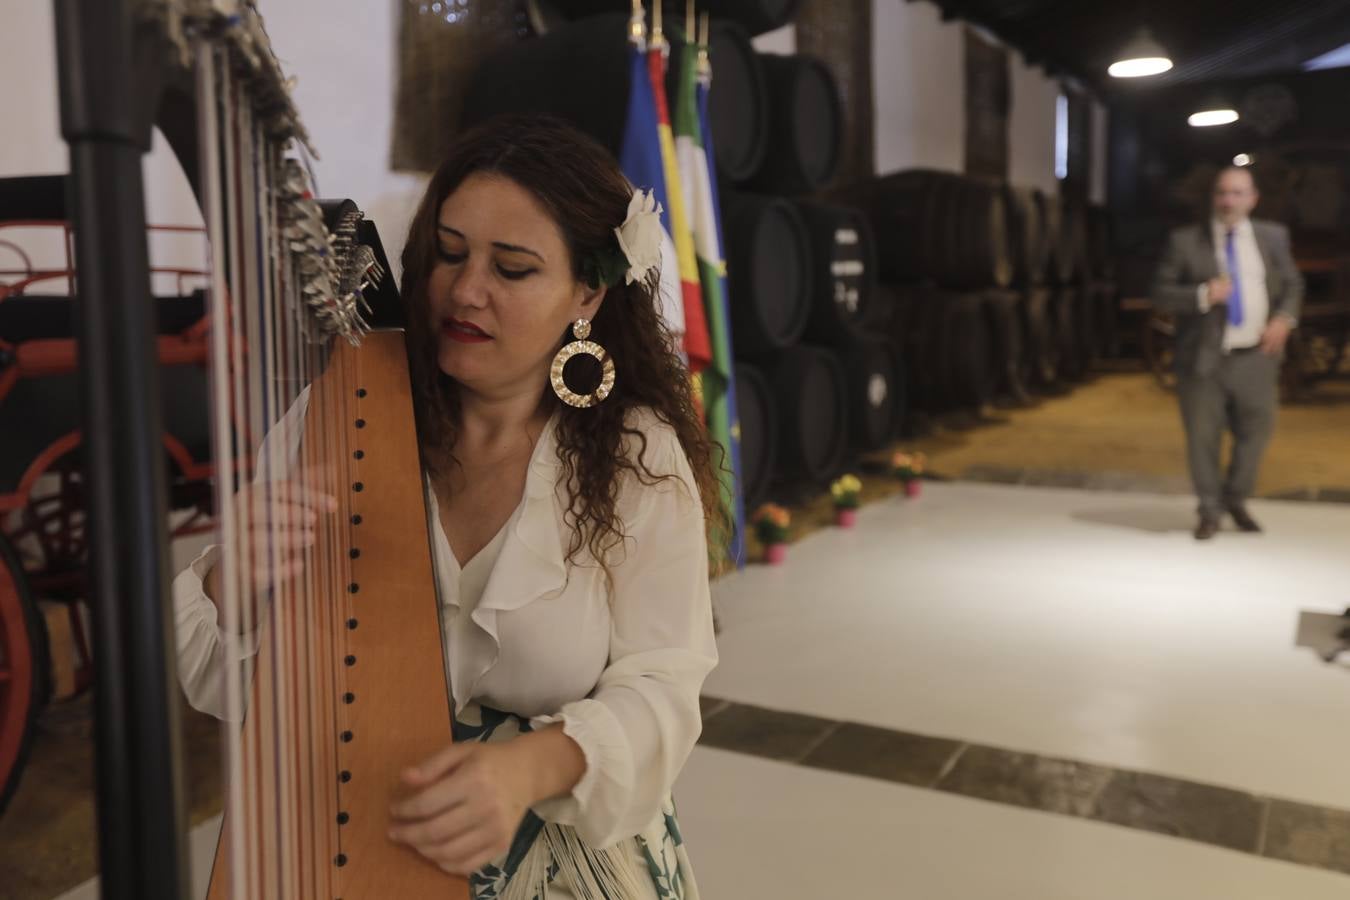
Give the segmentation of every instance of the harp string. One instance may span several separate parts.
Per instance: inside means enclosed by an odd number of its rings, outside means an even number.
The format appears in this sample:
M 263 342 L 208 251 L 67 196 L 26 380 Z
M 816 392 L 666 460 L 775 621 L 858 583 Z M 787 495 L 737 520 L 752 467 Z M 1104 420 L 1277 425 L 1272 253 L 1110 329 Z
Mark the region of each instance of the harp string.
M 314 294 L 315 278 L 303 259 L 297 265 L 295 239 L 292 171 L 284 157 L 292 137 L 303 147 L 303 130 L 276 131 L 276 88 L 248 43 L 207 30 L 193 47 L 198 91 L 203 180 L 202 195 L 211 255 L 210 275 L 212 440 L 217 474 L 214 489 L 221 544 L 219 615 L 221 631 L 258 644 L 252 664 L 221 666 L 226 722 L 226 851 L 219 859 L 220 897 L 336 897 L 344 880 L 336 862 L 345 852 L 341 828 L 344 733 L 354 727 L 351 701 L 353 634 L 346 623 L 358 619 L 366 597 L 351 589 L 362 494 L 352 489 L 360 473 L 360 430 L 352 427 L 360 411 L 358 355 L 329 355 L 332 328 L 353 339 L 351 295 L 364 272 L 345 276 Z M 295 506 L 297 488 L 336 496 L 340 514 L 321 515 L 312 545 L 297 549 L 293 539 L 310 525 Z M 283 434 L 276 428 L 305 386 L 310 387 L 308 415 L 316 427 L 288 420 L 301 434 Z M 279 577 L 294 559 L 304 562 L 298 573 Z
M 241 458 L 240 431 L 234 427 L 237 393 L 234 375 L 238 370 L 239 346 L 226 278 L 229 267 L 226 248 L 224 205 L 228 123 L 226 111 L 228 87 L 223 81 L 219 48 L 205 42 L 197 46 L 195 55 L 202 157 L 204 217 L 209 234 L 210 272 L 210 378 L 213 455 L 218 464 L 213 493 L 220 539 L 225 546 L 239 546 L 239 525 L 233 500 L 239 472 L 232 461 Z M 227 665 L 220 672 L 227 722 L 221 726 L 227 737 L 223 742 L 227 811 L 223 836 L 231 850 L 226 860 L 230 884 L 247 885 L 245 844 L 246 820 L 238 808 L 238 792 L 243 776 L 243 757 L 236 741 L 228 739 L 229 723 L 242 722 L 245 682 Z M 221 625 L 228 635 L 241 632 L 239 573 L 236 566 L 221 565 Z

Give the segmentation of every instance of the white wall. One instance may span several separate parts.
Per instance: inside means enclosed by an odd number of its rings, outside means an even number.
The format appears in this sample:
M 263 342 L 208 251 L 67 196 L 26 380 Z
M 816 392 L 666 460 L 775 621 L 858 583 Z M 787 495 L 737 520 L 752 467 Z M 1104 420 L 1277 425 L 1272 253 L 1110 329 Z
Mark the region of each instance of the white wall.
M 942 22 L 938 8 L 931 3 L 906 0 L 873 0 L 874 144 L 877 173 L 882 174 L 901 169 L 919 167 L 961 171 L 965 155 L 964 38 L 960 22 Z
M 5 123 L 5 140 L 0 143 L 0 177 L 24 174 L 57 174 L 67 172 L 68 166 L 66 146 L 60 139 L 54 35 L 53 4 L 46 2 L 8 3 L 0 27 L 0 84 L 6 86 L 0 92 L 0 121 Z
M 397 4 L 370 3 L 366 0 L 288 0 L 263 4 L 266 26 L 285 70 L 297 79 L 294 97 L 321 157 L 314 165 L 322 197 L 351 197 L 374 219 L 395 268 L 407 225 L 425 182 L 424 176 L 389 172 L 388 151 L 394 104 L 394 56 Z M 60 138 L 52 6 L 50 2 L 8 3 L 0 33 L 0 83 L 9 86 L 0 93 L 0 121 L 6 122 L 6 140 L 0 143 L 0 176 L 65 172 L 68 168 L 66 146 Z M 159 224 L 199 224 L 201 219 L 179 165 L 159 138 L 145 162 L 148 221 Z M 158 264 L 191 263 L 202 258 L 198 244 L 152 238 L 152 261 Z
M 1026 65 L 1021 56 L 1013 51 L 1010 62 L 1011 106 L 1009 125 L 1009 181 L 1016 185 L 1037 188 L 1050 194 L 1058 193 L 1059 184 L 1054 171 L 1056 104 L 1060 91 L 1059 84 L 1045 75 L 1043 70 Z
M 756 51 L 763 53 L 771 53 L 783 55 L 791 55 L 797 52 L 795 25 L 790 24 L 754 37 L 752 43 Z
M 873 50 L 875 119 L 874 138 L 878 174 L 915 166 L 961 172 L 965 155 L 964 24 L 957 20 L 943 22 L 937 5 L 921 0 L 873 0 Z M 1056 194 L 1060 187 L 1054 173 L 1055 105 L 1061 87 L 1040 69 L 1028 66 L 1014 49 L 1010 53 L 1009 175 L 1011 182 Z

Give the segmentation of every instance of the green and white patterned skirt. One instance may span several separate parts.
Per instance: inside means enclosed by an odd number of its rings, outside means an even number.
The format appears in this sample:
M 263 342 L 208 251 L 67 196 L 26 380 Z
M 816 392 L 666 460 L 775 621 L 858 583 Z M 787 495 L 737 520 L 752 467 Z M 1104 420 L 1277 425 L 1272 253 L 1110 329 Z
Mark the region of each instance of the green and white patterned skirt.
M 699 900 L 699 894 L 677 821 L 673 798 L 667 798 L 660 815 L 644 832 L 603 851 L 586 846 L 572 827 L 545 822 L 532 812 L 527 812 L 508 852 L 476 872 L 470 879 L 473 900 Z M 528 719 L 471 703 L 455 720 L 453 730 L 455 741 L 494 742 L 508 740 L 533 730 Z

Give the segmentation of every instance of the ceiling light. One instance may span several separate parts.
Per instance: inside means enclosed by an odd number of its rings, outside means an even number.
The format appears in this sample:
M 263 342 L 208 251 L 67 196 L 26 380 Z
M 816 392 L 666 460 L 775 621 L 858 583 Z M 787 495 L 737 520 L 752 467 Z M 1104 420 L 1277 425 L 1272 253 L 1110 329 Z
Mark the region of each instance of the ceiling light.
M 1173 64 L 1165 49 L 1153 38 L 1146 28 L 1141 28 L 1137 35 L 1122 48 L 1115 61 L 1108 67 L 1108 72 L 1111 76 L 1121 78 L 1141 77 L 1159 74 L 1171 69 Z
M 1229 124 L 1238 120 L 1239 116 L 1237 111 L 1231 108 L 1210 108 L 1191 114 L 1188 118 L 1188 124 L 1194 127 L 1208 127 Z
M 1244 153 L 1239 153 L 1233 159 L 1233 164 L 1237 166 L 1243 167 L 1251 165 L 1253 161 L 1252 157 L 1248 154 Z

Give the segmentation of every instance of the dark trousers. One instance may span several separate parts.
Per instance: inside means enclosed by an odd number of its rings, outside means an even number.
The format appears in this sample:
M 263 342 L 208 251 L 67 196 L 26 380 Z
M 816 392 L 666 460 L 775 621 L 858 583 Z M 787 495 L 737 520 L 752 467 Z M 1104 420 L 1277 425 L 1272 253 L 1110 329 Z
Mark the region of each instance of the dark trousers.
M 1201 515 L 1217 517 L 1224 508 L 1243 503 L 1253 492 L 1264 453 L 1273 432 L 1278 402 L 1279 359 L 1254 349 L 1234 351 L 1223 356 L 1216 371 L 1206 375 L 1182 375 L 1177 386 L 1187 441 L 1188 464 Z M 1221 449 L 1224 430 L 1232 431 L 1234 439 L 1233 451 L 1226 475 L 1221 474 Z

